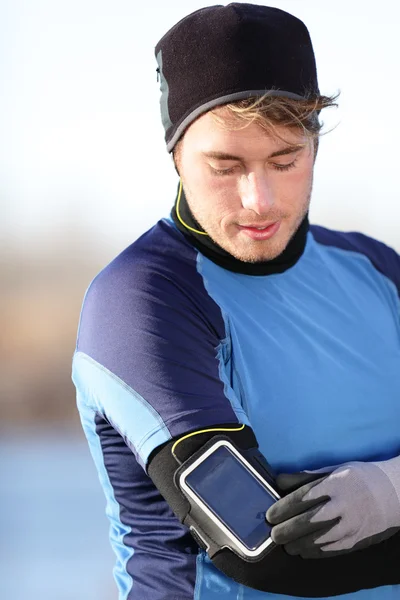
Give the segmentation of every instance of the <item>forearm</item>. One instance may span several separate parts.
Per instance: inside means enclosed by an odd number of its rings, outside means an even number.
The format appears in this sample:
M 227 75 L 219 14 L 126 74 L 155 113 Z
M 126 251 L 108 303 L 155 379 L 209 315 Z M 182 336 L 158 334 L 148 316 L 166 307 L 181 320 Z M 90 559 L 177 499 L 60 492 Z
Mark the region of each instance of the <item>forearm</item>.
M 259 590 L 267 592 L 306 597 L 324 597 L 354 592 L 359 590 L 400 583 L 400 572 L 398 568 L 398 556 L 400 552 L 400 536 L 395 536 L 390 540 L 361 551 L 322 561 L 318 560 L 305 560 L 298 556 L 289 556 L 282 546 L 275 546 L 272 551 L 260 561 L 247 562 L 225 547 L 211 558 L 215 566 L 234 581 Z M 173 483 L 176 464 L 170 451 L 175 441 L 171 441 L 151 457 L 148 472 L 181 521 L 185 521 L 187 508 L 179 498 L 178 488 Z M 232 439 L 239 447 L 248 448 L 248 444 L 252 440 L 249 430 L 247 435 L 243 432 L 232 434 Z M 202 436 L 196 436 L 192 439 L 195 445 L 190 448 L 186 447 L 186 453 L 180 457 L 185 461 L 191 453 L 199 450 L 199 444 L 209 440 L 211 433 L 202 440 Z
M 389 539 L 366 549 L 323 560 L 313 559 L 309 560 L 296 556 L 291 556 L 286 553 L 282 546 L 278 546 L 270 555 L 269 569 L 259 581 L 255 581 L 250 563 L 248 572 L 259 587 L 269 592 L 304 597 L 325 597 L 339 595 L 382 586 L 400 584 L 399 556 L 400 552 L 400 533 Z M 242 574 L 240 562 L 236 560 L 231 563 L 231 572 L 223 571 L 235 580 Z M 214 560 L 214 564 L 219 567 L 218 560 Z

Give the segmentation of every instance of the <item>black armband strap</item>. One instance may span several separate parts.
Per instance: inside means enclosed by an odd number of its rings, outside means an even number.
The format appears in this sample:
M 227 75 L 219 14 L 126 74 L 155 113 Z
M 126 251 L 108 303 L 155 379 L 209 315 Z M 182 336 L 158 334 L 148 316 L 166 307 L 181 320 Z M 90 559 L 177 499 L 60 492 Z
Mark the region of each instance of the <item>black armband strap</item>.
M 157 449 L 149 457 L 148 474 L 182 523 L 189 512 L 190 507 L 186 499 L 174 484 L 176 472 L 181 465 L 191 458 L 209 442 L 218 435 L 223 434 L 241 450 L 246 458 L 258 469 L 262 469 L 265 476 L 273 483 L 274 475 L 267 462 L 258 449 L 257 441 L 251 428 L 244 426 L 236 426 L 232 424 L 222 424 L 208 430 L 200 432 L 192 432 L 196 434 L 170 441 Z
M 266 508 L 280 497 L 275 490 L 275 480 L 271 471 L 257 448 L 239 449 L 224 433 L 214 436 L 190 457 L 182 463 L 175 473 L 174 482 L 175 486 L 186 498 L 189 504 L 189 509 L 182 523 L 187 526 L 201 547 L 206 550 L 211 559 L 225 547 L 246 561 L 259 560 L 273 549 L 275 545 L 270 536 L 270 526 L 266 520 Z M 210 505 L 219 505 L 219 512 L 230 520 L 233 527 L 238 526 L 242 533 L 235 535 L 223 519 L 225 517 L 217 517 L 218 512 L 210 510 Z M 206 493 L 206 501 L 200 499 L 198 494 L 201 489 Z M 176 456 L 176 444 L 170 451 Z M 221 476 L 225 482 L 221 489 Z M 243 517 L 248 525 L 243 527 Z M 192 483 L 187 485 L 187 476 Z M 203 475 L 196 474 L 198 468 Z M 194 491 L 193 484 L 199 492 Z M 205 477 L 207 482 L 204 487 Z
M 233 580 L 249 587 L 268 592 L 304 597 L 324 597 L 338 595 L 381 586 L 400 584 L 400 570 L 398 564 L 400 552 L 400 533 L 387 540 L 365 549 L 335 557 L 320 559 L 305 559 L 287 554 L 282 546 L 274 546 L 258 560 L 247 561 L 227 548 L 218 548 L 218 540 L 207 549 L 210 557 L 217 568 Z M 249 462 L 266 477 L 274 478 L 274 474 L 265 459 L 259 451 L 257 441 L 251 428 L 229 424 L 217 426 L 213 429 L 182 437 L 179 442 L 175 439 L 156 449 L 150 457 L 147 472 L 181 522 L 189 526 L 193 521 L 190 503 L 175 484 L 175 478 L 180 466 L 190 459 L 217 435 L 226 436 L 238 447 Z M 204 548 L 204 539 L 198 538 L 194 535 L 195 540 Z M 221 432 L 215 430 L 219 428 L 230 430 Z

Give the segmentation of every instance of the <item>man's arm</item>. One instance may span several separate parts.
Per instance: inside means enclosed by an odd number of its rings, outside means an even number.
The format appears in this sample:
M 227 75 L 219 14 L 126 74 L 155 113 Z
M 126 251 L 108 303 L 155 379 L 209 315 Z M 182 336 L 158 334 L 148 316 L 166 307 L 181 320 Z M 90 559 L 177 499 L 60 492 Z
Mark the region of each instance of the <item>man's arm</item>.
M 192 599 L 196 583 L 196 566 L 199 548 L 187 529 L 181 524 L 152 481 L 145 472 L 121 435 L 102 415 L 88 407 L 86 401 L 78 391 L 78 404 L 82 423 L 106 499 L 106 512 L 110 525 L 109 532 L 110 540 L 115 556 L 114 576 L 119 592 L 119 597 L 129 600 L 170 600 L 176 598 L 187 600 Z M 94 561 L 96 558 L 96 548 L 92 548 Z
M 305 560 L 297 552 L 289 553 L 280 542 L 263 560 L 256 562 L 245 562 L 226 548 L 213 557 L 213 562 L 222 572 L 236 581 L 263 591 L 305 597 L 323 597 L 348 593 L 364 589 L 400 583 L 400 574 L 398 568 L 398 553 L 400 546 L 400 534 L 395 535 L 391 532 L 392 537 L 363 550 L 328 558 L 323 561 Z M 171 451 L 175 441 L 171 441 L 160 450 L 156 450 L 150 460 L 149 473 L 180 519 L 184 522 L 186 514 L 177 490 L 173 483 L 176 466 Z M 297 483 L 304 482 L 305 474 L 300 477 L 286 475 L 276 477 L 277 486 L 282 495 L 286 493 L 285 487 Z M 245 450 L 250 447 L 251 431 L 231 434 L 232 441 Z M 210 439 L 212 434 L 203 433 L 203 441 L 201 435 L 196 436 L 196 446 L 187 449 L 182 457 L 183 461 Z M 307 481 L 321 479 L 321 475 L 306 473 Z M 284 497 L 271 508 L 278 507 L 286 501 Z M 310 502 L 315 508 L 316 502 L 320 505 L 320 499 Z
M 196 583 L 204 570 L 198 556 L 199 548 L 186 527 L 181 524 L 147 473 L 150 455 L 171 440 L 191 431 L 223 423 L 235 425 L 249 422 L 223 373 L 225 326 L 219 309 L 209 297 L 196 270 L 195 251 L 184 244 L 179 244 L 159 230 L 154 237 L 152 232 L 123 253 L 96 277 L 85 296 L 73 366 L 73 375 L 81 418 L 106 496 L 112 546 L 117 556 L 116 579 L 121 594 L 128 599 L 157 600 L 193 598 Z
M 208 295 L 189 254 L 193 249 L 163 247 L 159 238 L 147 240 L 144 249 L 138 243 L 133 254 L 130 248 L 100 274 L 89 289 L 83 307 L 73 371 L 82 420 L 107 498 L 107 511 L 112 524 L 111 537 L 118 560 L 116 575 L 119 586 L 128 599 L 138 596 L 144 600 L 171 598 L 173 592 L 180 598 L 192 598 L 196 579 L 197 547 L 159 492 L 173 505 L 168 489 L 173 484 L 169 469 L 159 458 L 163 449 L 165 458 L 175 441 L 187 432 L 212 428 L 219 424 L 245 424 L 251 433 L 251 426 L 224 373 L 224 341 L 226 336 L 223 318 L 219 309 Z M 393 547 L 379 545 L 379 552 L 361 551 L 348 556 L 325 560 L 323 567 L 289 555 L 279 546 L 270 553 L 267 566 L 247 563 L 229 551 L 223 551 L 213 558 L 215 566 L 233 580 L 261 590 L 304 596 L 325 596 L 400 582 L 398 565 L 394 558 Z M 165 588 L 169 568 L 175 574 Z M 153 249 L 150 261 L 146 253 L 149 247 Z

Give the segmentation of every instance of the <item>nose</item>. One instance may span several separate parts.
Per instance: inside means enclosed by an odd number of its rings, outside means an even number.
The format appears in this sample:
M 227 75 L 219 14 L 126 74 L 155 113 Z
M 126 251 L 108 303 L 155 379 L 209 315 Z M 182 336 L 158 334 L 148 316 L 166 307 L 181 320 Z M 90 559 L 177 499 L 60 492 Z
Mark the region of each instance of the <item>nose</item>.
M 251 210 L 259 215 L 265 215 L 270 211 L 274 204 L 274 196 L 273 191 L 265 173 L 259 173 L 251 172 L 241 180 L 241 200 L 243 208 Z

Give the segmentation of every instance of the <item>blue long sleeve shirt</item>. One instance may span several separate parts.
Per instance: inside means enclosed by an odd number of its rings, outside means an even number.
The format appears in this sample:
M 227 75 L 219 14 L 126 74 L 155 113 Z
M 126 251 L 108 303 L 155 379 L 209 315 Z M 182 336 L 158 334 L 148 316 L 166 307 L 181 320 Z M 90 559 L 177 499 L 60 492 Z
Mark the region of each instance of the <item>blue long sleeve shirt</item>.
M 184 433 L 222 423 L 245 423 L 253 428 L 261 451 L 277 472 L 293 472 L 349 462 L 386 460 L 400 454 L 400 256 L 383 244 L 359 233 L 342 233 L 311 225 L 303 253 L 295 265 L 281 273 L 255 276 L 233 272 L 216 264 L 191 245 L 170 219 L 163 219 L 104 268 L 91 283 L 84 300 L 73 367 L 80 416 L 106 497 L 111 540 L 117 559 L 114 573 L 121 600 L 276 600 L 290 597 L 258 591 L 239 584 L 219 572 L 179 522 L 146 473 L 150 454 L 165 442 Z M 344 595 L 354 600 L 400 599 L 400 586 L 387 586 Z

